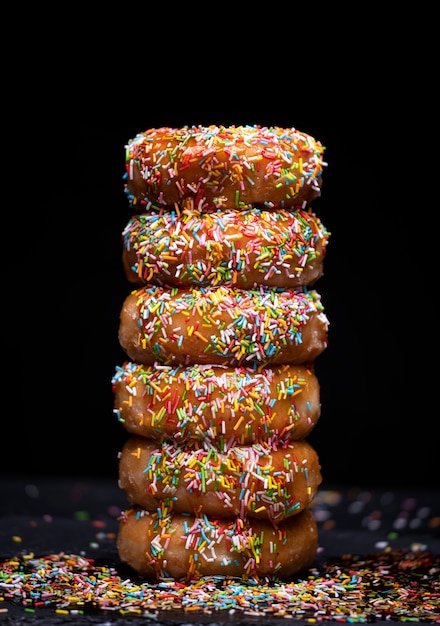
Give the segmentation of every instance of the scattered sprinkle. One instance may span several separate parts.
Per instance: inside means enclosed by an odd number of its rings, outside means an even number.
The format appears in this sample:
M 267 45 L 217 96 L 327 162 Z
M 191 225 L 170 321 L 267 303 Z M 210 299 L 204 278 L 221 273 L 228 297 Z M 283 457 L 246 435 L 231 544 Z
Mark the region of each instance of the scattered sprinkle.
M 98 611 L 126 616 L 141 616 L 156 619 L 161 614 L 176 611 L 194 614 L 213 614 L 225 611 L 232 615 L 239 612 L 244 615 L 305 619 L 312 623 L 326 620 L 347 623 L 369 623 L 381 620 L 404 622 L 417 620 L 432 623 L 440 623 L 440 557 L 422 550 L 385 550 L 373 555 L 361 556 L 347 555 L 327 563 L 320 569 L 312 569 L 288 583 L 275 580 L 259 581 L 220 576 L 205 577 L 189 584 L 167 579 L 153 584 L 122 575 L 114 566 L 99 564 L 93 559 L 73 554 L 52 554 L 40 557 L 25 555 L 0 562 L 0 600 L 33 613 L 44 607 L 53 609 L 57 615 L 81 615 Z

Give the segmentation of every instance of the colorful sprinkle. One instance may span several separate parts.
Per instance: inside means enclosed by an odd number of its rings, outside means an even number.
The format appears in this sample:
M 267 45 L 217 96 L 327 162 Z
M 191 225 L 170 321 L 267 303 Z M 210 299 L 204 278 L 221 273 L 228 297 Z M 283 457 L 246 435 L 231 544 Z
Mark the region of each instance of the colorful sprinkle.
M 98 564 L 95 560 L 72 554 L 52 554 L 41 557 L 25 555 L 0 562 L 0 599 L 12 606 L 21 606 L 26 613 L 37 613 L 41 608 L 51 609 L 59 615 L 82 615 L 99 612 L 104 615 L 139 616 L 155 619 L 166 619 L 174 611 L 195 614 L 215 615 L 226 611 L 229 616 L 240 614 L 244 616 L 298 618 L 314 623 L 324 621 L 344 623 L 370 623 L 383 620 L 394 622 L 420 621 L 433 624 L 440 623 L 440 557 L 426 551 L 386 550 L 373 555 L 361 556 L 348 555 L 328 562 L 320 569 L 313 569 L 289 582 L 249 580 L 245 582 L 238 578 L 219 576 L 206 577 L 188 584 L 170 580 L 152 584 L 122 575 L 115 566 Z M 8 609 L 2 607 L 1 612 L 6 614 Z

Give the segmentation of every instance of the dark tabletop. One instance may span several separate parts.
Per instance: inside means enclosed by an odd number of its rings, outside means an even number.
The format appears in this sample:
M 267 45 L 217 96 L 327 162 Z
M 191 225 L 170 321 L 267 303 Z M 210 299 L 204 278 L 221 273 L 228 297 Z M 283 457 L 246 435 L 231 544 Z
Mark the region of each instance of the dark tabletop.
M 128 506 L 116 479 L 67 479 L 10 477 L 0 479 L 0 623 L 5 624 L 136 624 L 147 620 L 158 624 L 243 623 L 265 622 L 272 625 L 286 618 L 294 619 L 295 624 L 370 622 L 388 624 L 392 622 L 440 623 L 440 491 L 376 489 L 322 485 L 312 507 L 319 529 L 319 549 L 314 566 L 291 581 L 243 581 L 218 576 L 195 584 L 171 583 L 146 583 L 119 561 L 115 543 L 120 511 Z

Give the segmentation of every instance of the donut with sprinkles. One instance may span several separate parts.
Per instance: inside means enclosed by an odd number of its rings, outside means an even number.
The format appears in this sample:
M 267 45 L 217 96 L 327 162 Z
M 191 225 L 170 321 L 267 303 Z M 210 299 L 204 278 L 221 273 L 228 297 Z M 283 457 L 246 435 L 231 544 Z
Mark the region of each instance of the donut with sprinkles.
M 187 202 L 176 208 L 133 215 L 122 232 L 123 244 L 122 262 L 127 279 L 132 283 L 187 287 L 193 285 L 202 286 L 228 284 L 247 288 L 259 285 L 293 288 L 312 285 L 322 276 L 327 244 L 330 234 L 316 215 L 309 210 L 290 211 L 285 209 L 271 210 L 255 208 L 243 210 L 229 209 L 201 213 L 190 206 L 193 202 Z
M 322 173 L 326 164 L 323 159 L 325 148 L 320 142 L 310 135 L 295 128 L 268 127 L 259 125 L 226 126 L 212 125 L 192 125 L 179 128 L 164 127 L 147 129 L 129 140 L 126 146 L 124 188 L 131 207 L 139 212 L 173 205 L 191 197 L 197 210 L 230 209 L 241 209 L 256 205 L 272 208 L 302 208 L 321 195 Z
M 117 547 L 121 560 L 146 579 L 156 582 L 172 579 L 179 581 L 195 581 L 210 575 L 236 576 L 244 580 L 256 580 L 268 578 L 287 579 L 313 564 L 318 546 L 317 524 L 309 509 L 276 525 L 264 520 L 234 518 L 220 518 L 171 512 L 164 506 L 153 512 L 149 512 L 138 506 L 133 506 L 122 513 L 117 538 Z
M 322 481 L 319 459 L 313 447 L 304 440 L 290 442 L 279 448 L 262 443 L 245 446 L 235 446 L 222 453 L 211 447 L 205 447 L 197 441 L 186 445 L 169 442 L 158 444 L 144 437 L 133 435 L 125 443 L 119 455 L 119 483 L 130 503 L 139 505 L 149 511 L 155 511 L 162 502 L 178 513 L 190 512 L 199 515 L 266 519 L 275 522 L 296 515 L 310 506 Z
M 202 363 L 236 366 L 244 365 L 257 367 L 269 364 L 311 364 L 327 347 L 328 322 L 320 296 L 315 290 L 301 289 L 296 290 L 271 288 L 245 289 L 230 287 L 171 289 L 148 285 L 135 290 L 128 295 L 122 305 L 118 335 L 120 345 L 131 360 L 138 363 L 151 365 L 155 363 L 188 365 Z
M 310 368 L 299 365 L 283 365 L 268 367 L 255 371 L 251 368 L 195 364 L 191 366 L 143 365 L 128 361 L 116 368 L 112 381 L 114 396 L 114 411 L 120 422 L 129 433 L 145 437 L 156 442 L 168 441 L 183 444 L 193 441 L 200 441 L 223 452 L 234 446 L 265 442 L 276 448 L 291 440 L 305 439 L 316 425 L 321 414 L 320 389 L 317 377 Z

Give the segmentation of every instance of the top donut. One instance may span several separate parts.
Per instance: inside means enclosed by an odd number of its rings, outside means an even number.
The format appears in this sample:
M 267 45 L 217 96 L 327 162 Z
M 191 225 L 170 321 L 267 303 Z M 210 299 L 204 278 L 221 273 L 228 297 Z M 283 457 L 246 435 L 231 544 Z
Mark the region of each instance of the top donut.
M 153 128 L 138 134 L 126 144 L 126 171 L 124 188 L 132 210 L 139 212 L 171 206 L 177 207 L 182 201 L 190 201 L 197 210 L 238 209 L 257 205 L 269 208 L 303 208 L 321 194 L 324 146 L 311 136 L 294 128 L 266 127 L 258 125 L 232 126 L 194 126 Z

